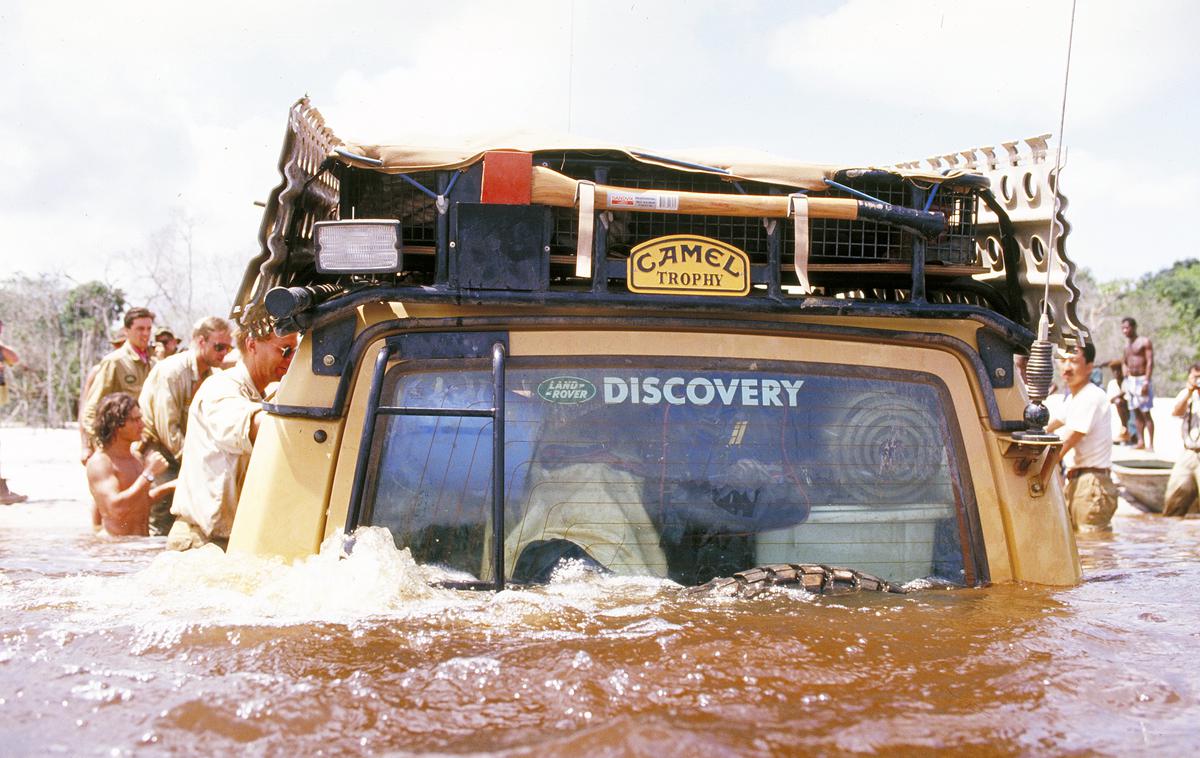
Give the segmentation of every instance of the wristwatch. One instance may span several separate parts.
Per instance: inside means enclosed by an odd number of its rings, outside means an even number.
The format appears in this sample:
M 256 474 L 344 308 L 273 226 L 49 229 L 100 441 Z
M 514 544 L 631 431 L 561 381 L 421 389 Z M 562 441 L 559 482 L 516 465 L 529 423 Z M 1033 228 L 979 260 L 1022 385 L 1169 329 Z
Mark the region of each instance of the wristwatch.
M 144 471 L 140 475 L 145 479 L 152 485 L 155 483 L 155 476 Z

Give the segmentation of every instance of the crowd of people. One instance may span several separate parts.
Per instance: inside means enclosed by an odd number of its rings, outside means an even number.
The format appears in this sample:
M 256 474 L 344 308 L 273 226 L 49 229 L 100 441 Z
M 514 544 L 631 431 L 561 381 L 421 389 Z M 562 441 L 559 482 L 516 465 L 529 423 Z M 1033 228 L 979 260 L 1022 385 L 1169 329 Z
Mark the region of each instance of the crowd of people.
M 221 317 L 208 317 L 196 322 L 186 349 L 169 329 L 154 329 L 155 315 L 146 308 L 132 308 L 124 315 L 122 336 L 86 377 L 80 403 L 81 460 L 93 500 L 92 523 L 96 532 L 111 535 L 166 535 L 168 549 L 187 550 L 211 543 L 226 547 L 243 478 L 262 419 L 262 401 L 286 372 L 297 345 L 297 336 L 259 336 L 235 329 Z M 1153 450 L 1154 351 L 1151 339 L 1138 334 L 1136 320 L 1128 316 L 1121 322 L 1126 344 L 1122 358 L 1106 362 L 1114 377 L 1102 391 L 1094 344 L 1085 344 L 1058 359 L 1064 390 L 1047 401 L 1052 417 L 1047 429 L 1060 435 L 1067 508 L 1077 530 L 1108 530 L 1117 505 L 1117 488 L 1112 478 L 1112 446 L 1126 443 L 1144 450 Z M 1165 517 L 1200 513 L 1200 363 L 1195 363 L 1174 402 L 1171 413 L 1182 420 L 1183 451 L 1170 476 L 1163 508 Z M 4 370 L 20 362 L 16 351 L 0 342 L 0 406 L 8 401 Z M 0 479 L 0 505 L 26 500 Z M 1116 410 L 1121 429 L 1113 438 L 1111 415 Z
M 1154 356 L 1152 340 L 1138 333 L 1136 319 L 1126 316 L 1120 326 L 1126 342 L 1122 358 L 1106 362 L 1113 375 L 1105 390 L 1100 389 L 1101 372 L 1095 368 L 1095 345 L 1085 343 L 1072 353 L 1059 355 L 1059 370 L 1065 386 L 1050 404 L 1051 420 L 1046 430 L 1058 433 L 1063 440 L 1061 452 L 1065 481 L 1064 493 L 1074 526 L 1080 530 L 1108 530 L 1117 507 L 1117 488 L 1112 478 L 1112 446 L 1129 444 L 1139 450 L 1152 451 L 1155 430 L 1152 416 Z M 1164 516 L 1185 516 L 1200 510 L 1200 363 L 1192 364 L 1184 387 L 1176 397 L 1171 414 L 1181 419 L 1183 451 L 1173 468 L 1168 482 L 1162 510 Z M 1111 415 L 1115 409 L 1121 430 L 1113 437 Z
M 154 329 L 155 314 L 140 306 L 125 312 L 121 336 L 113 342 L 113 347 L 86 376 L 80 402 L 80 462 L 85 466 L 92 502 L 92 526 L 98 534 L 114 536 L 167 535 L 167 549 L 187 550 L 211 543 L 226 547 L 250 453 L 261 423 L 262 401 L 286 372 L 298 344 L 298 336 L 257 335 L 234 329 L 228 321 L 215 316 L 202 319 L 193 326 L 190 343 L 183 349 L 171 329 Z M 0 366 L 14 366 L 20 361 L 15 351 L 0 344 Z M 26 499 L 10 491 L 0 478 L 6 505 Z M 0 389 L 5 387 L 0 369 Z

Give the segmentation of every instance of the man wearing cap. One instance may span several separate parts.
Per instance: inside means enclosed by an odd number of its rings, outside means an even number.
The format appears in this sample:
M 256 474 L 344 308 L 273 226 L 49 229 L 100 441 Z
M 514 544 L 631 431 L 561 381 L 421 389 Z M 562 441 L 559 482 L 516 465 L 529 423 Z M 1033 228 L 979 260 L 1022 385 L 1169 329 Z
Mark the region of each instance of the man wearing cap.
M 273 334 L 257 337 L 240 331 L 236 337 L 240 360 L 231 368 L 214 374 L 199 387 L 189 410 L 187 434 L 184 439 L 180 472 L 171 512 L 177 517 L 168 536 L 166 549 L 183 551 L 213 543 L 224 549 L 228 542 L 253 445 L 263 418 L 262 404 L 267 386 L 281 380 L 288 368 L 297 345 L 297 335 L 280 336 Z
M 1061 430 L 1060 435 L 1063 439 L 1062 455 L 1066 471 L 1065 497 L 1074 528 L 1080 531 L 1107 531 L 1111 529 L 1110 522 L 1117 505 L 1117 490 L 1111 479 L 1111 406 L 1105 392 L 1089 381 L 1095 357 L 1095 345 L 1085 344 L 1073 353 L 1059 356 L 1059 369 L 1071 395 L 1053 412 L 1047 431 Z
M 232 347 L 231 326 L 225 319 L 213 316 L 198 321 L 193 330 L 190 350 L 168 356 L 155 364 L 149 374 L 139 396 L 141 415 L 145 425 L 143 436 L 143 452 L 157 451 L 169 464 L 158 480 L 165 483 L 173 480 L 178 476 L 187 423 L 188 409 L 196 390 L 222 362 Z M 171 499 L 169 495 L 152 506 L 150 516 L 150 534 L 166 535 L 175 519 L 170 513 Z
M 154 349 L 155 359 L 160 361 L 177 353 L 178 347 L 180 341 L 169 328 L 163 327 L 154 332 Z
M 126 392 L 136 398 L 139 394 L 152 366 L 150 345 L 153 328 L 154 314 L 145 308 L 135 307 L 126 312 L 124 319 L 125 344 L 109 353 L 100 361 L 96 376 L 89 388 L 80 421 L 81 430 L 90 430 L 94 427 L 96 412 L 102 399 L 113 392 Z M 84 465 L 97 446 L 91 434 L 83 438 L 80 460 Z

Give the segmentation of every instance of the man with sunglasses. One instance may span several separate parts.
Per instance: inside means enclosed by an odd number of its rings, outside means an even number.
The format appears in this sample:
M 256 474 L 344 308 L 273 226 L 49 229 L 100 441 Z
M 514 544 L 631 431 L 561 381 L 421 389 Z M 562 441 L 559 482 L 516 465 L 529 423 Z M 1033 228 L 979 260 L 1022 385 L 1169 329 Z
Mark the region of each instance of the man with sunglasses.
M 279 336 L 271 332 L 258 337 L 241 329 L 237 335 L 238 360 L 232 368 L 215 373 L 199 387 L 190 407 L 178 482 L 171 511 L 177 518 L 168 535 L 167 549 L 182 551 L 213 543 L 224 549 L 227 545 L 251 451 L 263 418 L 262 405 L 268 386 L 283 379 L 298 345 L 298 335 Z
M 157 478 L 162 482 L 170 482 L 178 476 L 187 423 L 188 409 L 197 388 L 220 366 L 232 348 L 231 326 L 225 319 L 213 316 L 201 320 L 193 327 L 191 349 L 164 358 L 152 368 L 140 393 L 139 401 L 144 427 L 142 452 L 157 451 L 168 463 L 168 468 Z M 167 535 L 174 520 L 170 512 L 171 500 L 169 496 L 154 503 L 150 516 L 150 534 Z

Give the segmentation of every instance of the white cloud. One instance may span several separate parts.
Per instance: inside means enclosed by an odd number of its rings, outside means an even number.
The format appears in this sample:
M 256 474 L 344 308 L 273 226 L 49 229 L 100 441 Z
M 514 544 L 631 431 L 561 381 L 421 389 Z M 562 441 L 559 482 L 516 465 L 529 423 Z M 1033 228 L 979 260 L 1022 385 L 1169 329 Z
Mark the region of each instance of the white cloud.
M 806 90 L 926 111 L 934 118 L 940 113 L 964 113 L 982 117 L 1032 112 L 1040 115 L 1040 122 L 1057 124 L 1061 102 L 1071 3 L 1061 0 L 1001 4 L 944 0 L 920 3 L 879 0 L 849 0 L 822 17 L 785 23 L 772 37 L 771 58 Z M 1191 51 L 1200 8 L 1188 2 L 1133 3 L 1095 0 L 1078 5 L 1068 101 L 1070 124 L 1083 125 L 1138 105 L 1172 84 L 1187 81 L 1196 64 Z
M 611 4 L 543 0 L 433 3 L 366 0 L 338 13 L 320 2 L 123 2 L 112 6 L 27 0 L 0 9 L 0 139 L 6 146 L 0 161 L 0 226 L 5 232 L 7 269 L 67 271 L 77 278 L 116 277 L 122 251 L 138 249 L 180 209 L 197 221 L 197 248 L 236 284 L 244 261 L 255 249 L 261 210 L 254 206 L 278 181 L 276 165 L 288 105 L 307 92 L 340 136 L 375 141 L 454 141 L 473 134 L 534 129 L 629 143 L 655 150 L 725 144 L 820 162 L 894 161 L 1050 131 L 1057 125 L 1067 8 L 1063 1 L 1024 4 L 847 2 L 836 5 L 749 2 L 733 6 L 713 0 Z M 1148 234 L 1117 211 L 1119 197 L 1155 164 L 1156 179 L 1138 185 L 1140 198 L 1196 192 L 1190 145 L 1197 113 L 1197 57 L 1186 38 L 1198 25 L 1200 6 L 1167 2 L 1138 6 L 1093 0 L 1081 3 L 1067 132 L 1073 161 L 1063 183 L 1072 201 L 1072 253 L 1111 257 L 1114 272 L 1152 258 L 1124 255 L 1116 240 Z M 1153 255 L 1179 254 L 1164 236 L 1187 231 L 1159 221 Z M 1148 125 L 1176 125 L 1148 147 L 1134 144 Z
M 1193 164 L 1148 166 L 1145 161 L 1129 157 L 1100 155 L 1084 150 L 1072 151 L 1063 174 L 1062 188 L 1069 202 L 1065 213 L 1073 229 L 1067 243 L 1068 254 L 1077 264 L 1091 269 L 1100 279 L 1131 278 L 1167 267 L 1177 260 L 1198 255 L 1190 245 L 1195 215 L 1193 200 L 1200 192 L 1200 173 Z

